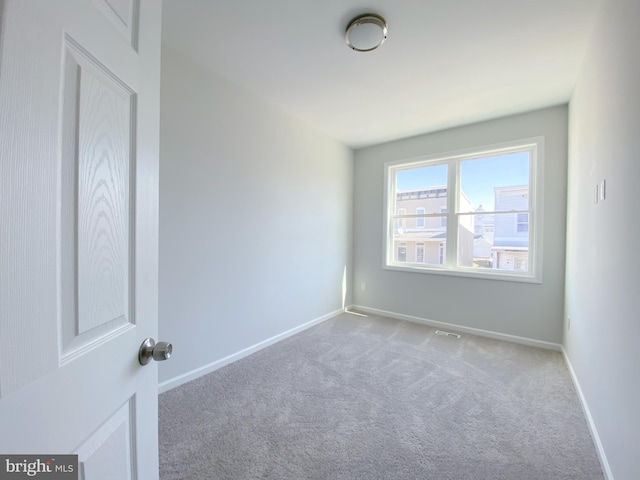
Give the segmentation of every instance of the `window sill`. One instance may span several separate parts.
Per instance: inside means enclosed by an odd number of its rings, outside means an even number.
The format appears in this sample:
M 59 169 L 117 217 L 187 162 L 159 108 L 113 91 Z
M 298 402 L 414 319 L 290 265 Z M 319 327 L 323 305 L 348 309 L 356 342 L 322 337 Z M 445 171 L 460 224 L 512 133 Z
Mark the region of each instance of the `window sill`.
M 478 279 L 504 281 L 525 283 L 542 284 L 541 277 L 529 274 L 511 273 L 507 271 L 500 271 L 486 270 L 478 271 L 478 269 L 452 269 L 444 267 L 422 266 L 417 266 L 413 265 L 407 266 L 396 264 L 386 264 L 382 266 L 384 270 L 399 271 L 409 273 L 443 275 Z

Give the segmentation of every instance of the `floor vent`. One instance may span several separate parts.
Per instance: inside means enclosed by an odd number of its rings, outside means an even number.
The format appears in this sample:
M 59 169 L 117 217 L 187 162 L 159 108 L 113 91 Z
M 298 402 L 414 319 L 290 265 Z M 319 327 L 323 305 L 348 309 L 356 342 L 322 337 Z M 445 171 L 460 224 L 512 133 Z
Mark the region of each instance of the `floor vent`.
M 435 333 L 439 335 L 457 338 L 460 338 L 460 335 L 454 333 L 438 330 L 437 329 Z

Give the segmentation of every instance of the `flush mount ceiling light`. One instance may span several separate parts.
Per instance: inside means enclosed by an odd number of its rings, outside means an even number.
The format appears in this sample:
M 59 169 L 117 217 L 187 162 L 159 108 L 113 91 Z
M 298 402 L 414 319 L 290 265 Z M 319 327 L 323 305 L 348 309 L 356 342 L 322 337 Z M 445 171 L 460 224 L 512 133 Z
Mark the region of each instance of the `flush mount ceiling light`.
M 374 50 L 384 43 L 387 37 L 387 24 L 384 18 L 376 14 L 368 13 L 356 17 L 351 20 L 347 26 L 345 34 L 345 40 L 347 44 L 352 50 L 360 52 L 366 52 Z

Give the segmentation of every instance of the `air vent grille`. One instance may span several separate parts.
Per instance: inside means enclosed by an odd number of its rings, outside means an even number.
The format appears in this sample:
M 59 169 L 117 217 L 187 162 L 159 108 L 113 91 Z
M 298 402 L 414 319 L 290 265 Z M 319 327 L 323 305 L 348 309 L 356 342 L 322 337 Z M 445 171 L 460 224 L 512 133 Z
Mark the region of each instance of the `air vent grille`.
M 452 337 L 456 338 L 460 338 L 460 335 L 454 333 L 438 330 L 437 329 L 435 333 L 438 335 Z

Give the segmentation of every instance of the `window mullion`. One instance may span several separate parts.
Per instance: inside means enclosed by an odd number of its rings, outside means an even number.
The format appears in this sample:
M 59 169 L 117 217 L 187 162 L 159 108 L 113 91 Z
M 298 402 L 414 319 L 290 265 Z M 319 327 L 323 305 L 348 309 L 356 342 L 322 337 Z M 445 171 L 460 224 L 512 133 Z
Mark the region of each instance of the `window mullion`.
M 459 162 L 455 160 L 448 160 L 447 207 L 447 219 L 446 242 L 446 266 L 454 268 L 457 266 L 458 234 L 457 207 L 457 202 L 459 185 Z

